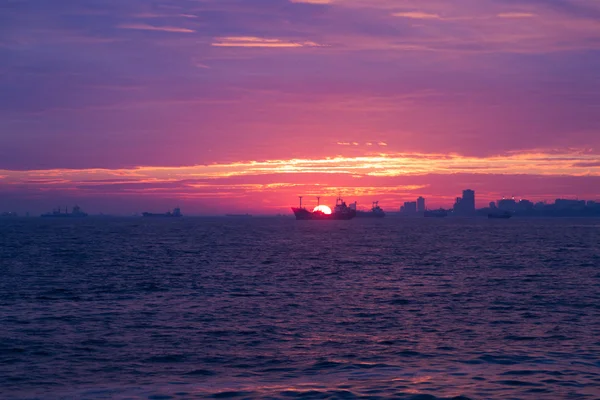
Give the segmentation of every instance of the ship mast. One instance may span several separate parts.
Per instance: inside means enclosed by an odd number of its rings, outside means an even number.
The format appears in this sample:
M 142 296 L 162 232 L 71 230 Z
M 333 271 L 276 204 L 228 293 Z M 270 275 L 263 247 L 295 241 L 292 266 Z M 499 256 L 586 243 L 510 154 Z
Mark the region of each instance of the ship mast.
M 303 196 L 299 196 L 300 203 L 299 207 L 301 210 L 302 206 L 302 200 Z
M 321 197 L 317 196 L 318 204 L 319 207 L 320 205 L 320 198 Z

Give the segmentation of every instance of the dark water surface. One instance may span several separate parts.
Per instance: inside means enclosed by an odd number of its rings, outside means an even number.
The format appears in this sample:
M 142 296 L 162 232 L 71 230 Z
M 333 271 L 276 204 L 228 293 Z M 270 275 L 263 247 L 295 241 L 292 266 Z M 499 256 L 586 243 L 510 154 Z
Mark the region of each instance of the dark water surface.
M 399 219 L 336 221 L 297 221 L 290 219 L 184 219 L 178 220 L 96 219 L 53 221 L 33 219 L 0 220 L 0 397 L 5 398 L 341 398 L 388 398 L 429 399 L 462 396 L 470 398 L 571 399 L 600 397 L 600 220 L 519 220 Z

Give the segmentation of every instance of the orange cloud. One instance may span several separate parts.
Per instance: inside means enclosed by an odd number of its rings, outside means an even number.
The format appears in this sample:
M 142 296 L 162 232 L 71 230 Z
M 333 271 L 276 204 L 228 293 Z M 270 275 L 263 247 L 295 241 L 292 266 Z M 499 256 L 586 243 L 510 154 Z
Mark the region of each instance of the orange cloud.
M 513 12 L 509 12 L 505 13 L 501 13 L 497 15 L 498 17 L 503 18 L 528 18 L 535 17 L 536 15 L 531 13 Z
M 309 41 L 300 42 L 288 41 L 279 39 L 252 37 L 243 36 L 241 37 L 217 37 L 211 46 L 220 47 L 246 47 L 282 48 L 314 47 L 317 47 L 321 46 L 319 44 Z
M 466 157 L 454 154 L 393 153 L 371 154 L 355 157 L 340 156 L 316 159 L 284 159 L 173 167 L 147 166 L 123 169 L 67 169 L 16 171 L 0 170 L 0 190 L 5 194 L 32 199 L 49 199 L 67 196 L 75 201 L 84 198 L 94 203 L 105 199 L 129 201 L 137 207 L 152 201 L 181 201 L 186 210 L 210 213 L 216 210 L 245 209 L 279 212 L 289 212 L 289 205 L 297 195 L 322 196 L 324 202 L 332 201 L 339 193 L 364 205 L 379 199 L 388 211 L 407 199 L 413 199 L 421 195 L 427 197 L 430 205 L 450 206 L 455 195 L 466 187 L 476 188 L 481 205 L 509 194 L 522 193 L 532 200 L 558 197 L 575 193 L 596 196 L 594 185 L 600 178 L 600 157 L 583 151 L 573 150 L 565 152 L 548 151 L 515 153 L 492 157 Z
M 399 17 L 415 19 L 442 19 L 438 14 L 434 14 L 430 13 L 415 11 L 417 12 L 401 12 L 393 13 L 392 16 Z
M 293 159 L 256 161 L 174 167 L 145 166 L 127 169 L 40 170 L 24 171 L 0 171 L 0 184 L 22 184 L 31 181 L 41 184 L 45 182 L 54 183 L 58 180 L 65 182 L 78 182 L 84 185 L 97 181 L 133 178 L 136 182 L 155 183 L 174 182 L 187 179 L 209 179 L 269 175 L 308 174 L 349 174 L 355 176 L 384 176 L 388 177 L 429 174 L 446 174 L 465 173 L 488 174 L 508 174 L 590 176 L 600 176 L 600 156 L 574 150 L 568 153 L 524 152 L 484 158 L 442 154 L 402 153 L 375 154 L 353 157 L 340 156 L 318 159 Z

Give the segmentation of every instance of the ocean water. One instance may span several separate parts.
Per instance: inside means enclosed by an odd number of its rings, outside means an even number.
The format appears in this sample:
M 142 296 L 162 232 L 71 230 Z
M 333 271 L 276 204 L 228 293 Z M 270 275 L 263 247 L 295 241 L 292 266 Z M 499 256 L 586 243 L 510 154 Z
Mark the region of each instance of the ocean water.
M 336 221 L 296 221 L 290 218 L 259 219 L 189 218 L 174 220 L 116 219 L 48 220 L 32 219 L 0 219 L 0 398 L 68 398 L 267 398 L 546 399 L 600 399 L 600 220 L 554 219 L 399 219 Z

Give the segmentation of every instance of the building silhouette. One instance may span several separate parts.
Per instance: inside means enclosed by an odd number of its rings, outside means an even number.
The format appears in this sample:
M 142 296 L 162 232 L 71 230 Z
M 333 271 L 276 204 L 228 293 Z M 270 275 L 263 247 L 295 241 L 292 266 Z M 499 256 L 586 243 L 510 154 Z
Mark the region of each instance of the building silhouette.
M 585 207 L 586 203 L 585 200 L 581 200 L 561 199 L 556 199 L 555 202 L 555 206 L 558 208 L 566 209 L 581 208 Z
M 416 214 L 417 212 L 417 202 L 404 202 L 404 205 L 400 207 L 400 212 L 406 214 Z
M 517 202 L 514 197 L 509 199 L 505 198 L 497 201 L 498 209 L 503 211 L 507 211 L 512 213 L 519 212 L 524 212 L 532 210 L 535 206 L 533 202 L 525 199 L 521 199 Z
M 474 213 L 475 211 L 475 193 L 473 190 L 467 189 L 463 191 L 462 203 L 466 211 L 470 213 Z
M 426 210 L 425 205 L 425 198 L 421 197 L 420 196 L 417 200 L 416 206 L 416 210 L 418 213 L 422 213 Z
M 512 211 L 512 212 L 516 211 L 517 207 L 517 203 L 514 198 L 509 198 L 511 199 L 502 198 L 504 199 L 498 200 L 498 209 L 505 211 Z
M 475 206 L 475 192 L 470 189 L 464 189 L 462 197 L 457 197 L 454 206 L 454 214 L 459 215 L 467 216 L 474 215 L 476 211 Z

